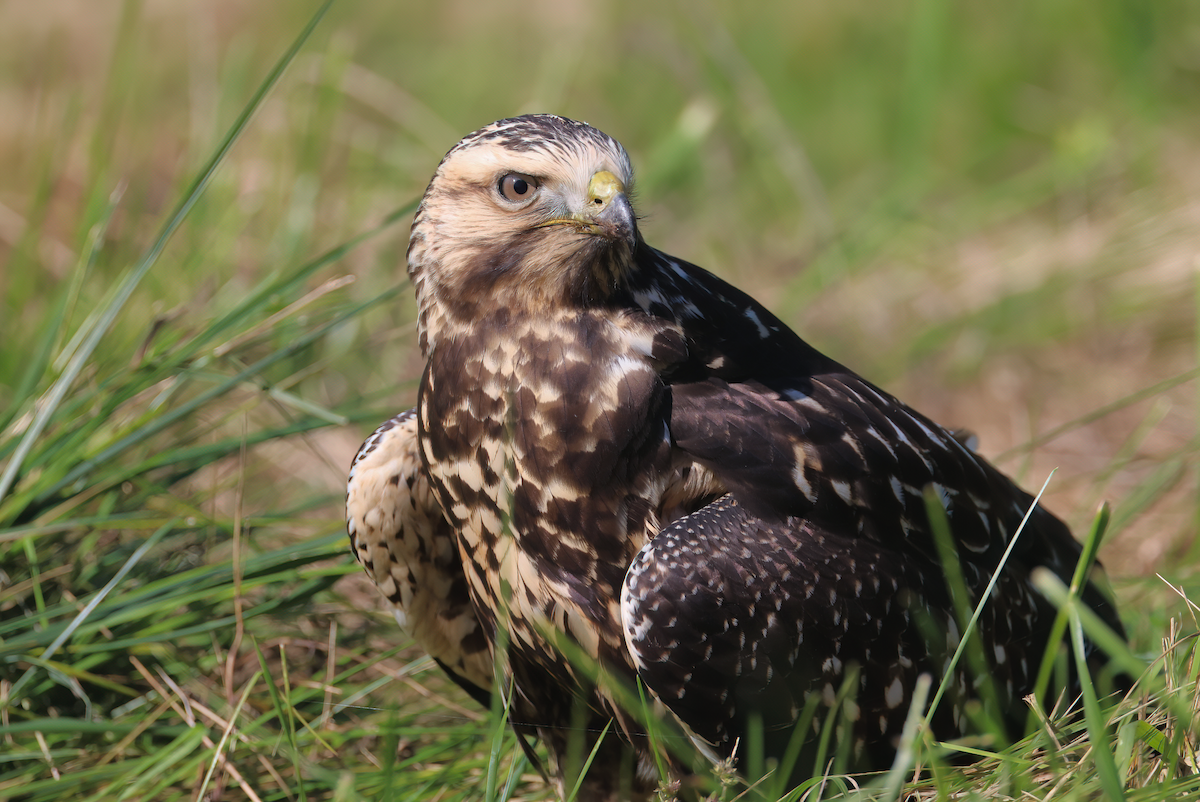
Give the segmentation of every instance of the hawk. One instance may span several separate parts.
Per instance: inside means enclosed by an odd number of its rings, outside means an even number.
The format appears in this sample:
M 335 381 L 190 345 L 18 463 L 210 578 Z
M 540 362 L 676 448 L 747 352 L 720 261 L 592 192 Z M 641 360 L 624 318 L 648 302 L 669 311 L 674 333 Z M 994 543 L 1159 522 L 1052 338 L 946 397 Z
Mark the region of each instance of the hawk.
M 346 510 L 353 551 L 415 641 L 479 701 L 503 690 L 515 728 L 544 742 L 560 794 L 572 787 L 580 756 L 596 751 L 580 799 L 647 798 L 660 782 L 644 725 L 613 688 L 639 683 L 710 759 L 737 758 L 738 743 L 757 735 L 768 757 L 802 746 L 792 781 L 804 780 L 822 718 L 837 706 L 839 736 L 857 770 L 888 766 L 919 675 L 943 676 L 961 633 L 924 500 L 930 487 L 945 508 L 971 604 L 978 602 L 1026 512 L 1033 511 L 985 606 L 977 630 L 996 693 L 983 701 L 1018 734 L 1056 611 L 1031 585 L 1031 572 L 1041 565 L 1069 582 L 1082 550 L 1064 524 L 957 437 L 809 345 L 757 301 L 698 267 L 654 249 L 643 240 L 631 202 L 634 170 L 621 144 L 586 124 L 548 114 L 497 121 L 463 138 L 440 162 L 415 216 L 407 258 L 419 310 L 419 344 L 426 363 L 415 407 L 386 422 L 362 446 L 351 469 Z M 952 739 L 972 730 L 969 715 L 981 685 L 963 660 L 932 722 L 935 736 Z M 1112 602 L 1091 583 L 1083 597 L 1117 633 L 1123 631 Z M 686 778 L 687 762 L 668 754 L 669 771 Z M 794 740 L 805 707 L 818 713 Z

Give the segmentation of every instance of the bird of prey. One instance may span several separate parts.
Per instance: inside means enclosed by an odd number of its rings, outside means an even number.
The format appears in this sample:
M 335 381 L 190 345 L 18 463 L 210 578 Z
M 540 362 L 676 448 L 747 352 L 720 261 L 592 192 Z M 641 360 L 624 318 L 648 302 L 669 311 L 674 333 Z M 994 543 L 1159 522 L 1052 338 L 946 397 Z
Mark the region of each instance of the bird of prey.
M 623 145 L 587 124 L 547 114 L 498 121 L 467 136 L 442 158 L 415 216 L 406 259 L 419 308 L 419 341 L 425 364 L 416 407 L 386 422 L 362 445 L 348 484 L 348 525 L 353 551 L 415 641 L 479 701 L 502 691 L 518 732 L 544 741 L 560 794 L 573 787 L 582 757 L 595 753 L 578 799 L 649 798 L 660 782 L 645 722 L 616 688 L 637 686 L 709 759 L 738 759 L 750 739 L 770 758 L 799 753 L 791 779 L 804 780 L 825 718 L 851 769 L 889 766 L 920 674 L 945 677 L 962 629 L 926 502 L 931 497 L 944 508 L 970 606 L 979 602 L 1027 512 L 1030 517 L 995 582 L 977 625 L 982 665 L 960 660 L 931 723 L 935 737 L 949 739 L 974 731 L 972 721 L 989 714 L 1018 734 L 1056 611 L 1034 588 L 1030 575 L 1041 566 L 1069 582 L 1082 550 L 1063 523 L 953 434 L 804 342 L 761 304 L 708 272 L 646 244 L 630 201 L 634 172 Z M 1082 598 L 1119 634 L 1122 628 L 1109 596 L 1089 581 Z M 670 752 L 663 758 L 676 780 L 687 780 L 694 766 Z

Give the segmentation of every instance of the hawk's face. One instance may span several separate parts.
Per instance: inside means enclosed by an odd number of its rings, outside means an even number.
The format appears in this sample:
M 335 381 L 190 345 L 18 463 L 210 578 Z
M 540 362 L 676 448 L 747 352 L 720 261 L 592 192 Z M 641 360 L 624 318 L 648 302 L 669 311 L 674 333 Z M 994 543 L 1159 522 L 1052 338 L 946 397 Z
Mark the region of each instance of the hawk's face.
M 532 115 L 496 122 L 466 137 L 447 154 L 433 177 L 414 220 L 407 261 L 420 303 L 423 348 L 431 347 L 447 317 L 466 323 L 478 318 L 480 305 L 537 313 L 540 309 L 589 304 L 607 297 L 631 269 L 638 232 L 629 196 L 634 178 L 628 155 L 618 142 L 585 124 L 549 115 Z

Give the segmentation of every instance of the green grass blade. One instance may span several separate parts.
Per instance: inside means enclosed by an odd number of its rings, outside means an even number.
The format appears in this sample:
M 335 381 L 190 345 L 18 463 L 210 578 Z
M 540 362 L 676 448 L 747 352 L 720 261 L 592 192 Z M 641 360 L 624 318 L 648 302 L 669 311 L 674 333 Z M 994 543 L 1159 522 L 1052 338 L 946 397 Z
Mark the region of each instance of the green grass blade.
M 284 737 L 292 763 L 296 785 L 295 789 L 301 802 L 307 800 L 306 786 L 303 780 L 303 769 L 301 753 L 295 723 L 295 711 L 289 700 L 286 672 L 286 655 L 283 656 L 284 674 L 283 678 L 284 688 L 282 694 L 276 685 L 265 656 L 257 640 L 251 640 L 269 693 L 275 716 L 282 726 Z
M 259 108 L 332 4 L 332 0 L 328 0 L 318 10 L 287 51 L 280 58 L 237 119 L 211 158 L 198 174 L 142 259 L 120 282 L 114 297 L 96 320 L 60 377 L 56 380 L 40 405 L 16 452 L 0 474 L 0 504 L 6 498 L 26 456 L 75 381 L 98 344 L 146 273 L 151 269 L 168 242 L 200 197 L 230 150 L 238 140 Z
M 917 759 L 916 747 L 922 733 L 929 726 L 922 718 L 922 712 L 929 697 L 932 679 L 929 675 L 923 674 L 919 676 L 913 692 L 911 704 L 901 734 L 896 756 L 884 779 L 882 799 L 892 802 L 899 799 L 904 778 L 911 770 Z
M 128 778 L 130 782 L 124 786 L 117 796 L 117 800 L 134 799 L 149 785 L 166 772 L 177 768 L 180 762 L 193 756 L 196 751 L 201 748 L 207 733 L 204 727 L 197 725 L 190 728 L 160 751 L 153 761 L 131 773 Z
M 595 757 L 609 732 L 613 723 L 614 722 L 610 719 L 599 734 L 591 751 L 584 762 L 572 788 L 571 792 L 567 796 L 566 802 L 574 802 L 581 788 Z
M 63 478 L 40 493 L 34 501 L 44 501 L 83 478 L 98 466 L 110 460 L 131 446 L 161 432 L 227 392 L 233 387 L 257 377 L 270 366 L 304 349 L 333 329 L 366 310 L 393 298 L 402 288 L 397 287 L 357 306 L 294 341 L 287 346 L 267 356 L 174 409 L 159 416 L 108 446 L 95 456 L 82 462 L 68 472 Z
M 1107 655 L 1109 660 L 1115 668 L 1129 675 L 1152 692 L 1162 687 L 1162 679 L 1158 669 L 1153 670 L 1138 656 L 1131 649 L 1128 643 L 1113 631 L 1094 611 L 1071 596 L 1069 588 L 1057 576 L 1047 569 L 1039 568 L 1033 572 L 1033 585 L 1055 605 L 1068 608 L 1077 615 L 1088 638 Z M 1180 708 L 1172 712 L 1181 713 Z
M 62 632 L 47 648 L 41 656 L 43 660 L 49 660 L 58 650 L 121 582 L 124 578 L 142 558 L 174 525 L 169 523 L 158 530 L 140 546 L 104 588 L 88 603 Z M 20 699 L 20 692 L 33 675 L 32 667 L 14 683 L 8 694 L 8 705 Z
M 488 755 L 487 774 L 484 799 L 488 802 L 493 802 L 496 798 L 500 772 L 500 763 L 504 750 L 504 743 L 508 734 L 508 723 L 511 706 L 511 683 L 497 684 L 497 688 L 505 688 L 501 692 L 493 694 L 493 701 L 491 743 Z M 496 704 L 501 705 L 497 710 Z
M 1007 737 L 1003 727 L 994 717 L 1000 713 L 1001 708 L 989 666 L 983 653 L 981 641 L 976 633 L 977 621 L 1029 516 L 1037 503 L 1036 499 L 1015 533 L 974 609 L 970 608 L 970 597 L 950 528 L 949 518 L 934 487 L 928 485 L 924 492 L 926 508 L 940 561 L 946 576 L 946 581 L 960 632 L 959 642 L 925 716 L 925 729 L 929 727 L 943 695 L 953 679 L 955 670 L 964 653 L 977 680 L 979 690 L 984 702 L 985 725 L 998 743 L 1007 743 Z
M 208 769 L 201 783 L 196 795 L 198 799 L 202 799 L 222 756 L 227 742 L 233 730 L 250 694 L 261 676 L 260 672 L 255 672 L 246 684 L 242 693 L 228 718 L 229 724 L 222 733 L 221 737 L 213 749 L 213 756 Z
M 1108 504 L 1104 503 L 1097 512 L 1083 545 L 1069 589 L 1072 598 L 1077 598 L 1099 550 L 1100 543 L 1109 521 L 1110 512 Z M 1054 668 L 1055 658 L 1058 652 L 1068 625 L 1068 612 L 1066 606 L 1060 604 L 1047 643 L 1047 649 L 1042 661 L 1034 686 L 1034 697 L 1044 704 L 1046 700 L 1046 694 Z M 1031 727 L 1034 713 L 1031 710 Z
M 1100 708 L 1096 691 L 1088 668 L 1083 627 L 1077 614 L 1077 599 L 1071 599 L 1068 603 L 1072 644 L 1082 693 L 1084 713 L 1093 756 L 1105 796 L 1113 802 L 1123 801 L 1125 797 L 1122 781 L 1116 765 L 1105 715 Z

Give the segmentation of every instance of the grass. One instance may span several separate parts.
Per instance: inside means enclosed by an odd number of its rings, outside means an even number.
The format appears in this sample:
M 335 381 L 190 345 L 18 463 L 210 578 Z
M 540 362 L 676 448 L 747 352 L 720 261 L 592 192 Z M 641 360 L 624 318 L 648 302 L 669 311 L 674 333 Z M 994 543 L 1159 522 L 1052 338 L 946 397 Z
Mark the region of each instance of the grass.
M 398 631 L 347 554 L 339 504 L 349 456 L 375 423 L 411 402 L 416 375 L 412 299 L 402 271 L 408 214 L 439 158 L 462 134 L 503 115 L 547 109 L 588 120 L 621 139 L 633 153 L 648 240 L 750 289 L 813 342 L 942 422 L 971 427 L 1005 470 L 1032 486 L 1059 468 L 1045 498 L 1082 536 L 1103 498 L 1113 510 L 1102 552 L 1132 637 L 1131 665 L 1149 665 L 1140 693 L 1111 709 L 1091 700 L 1083 720 L 1045 719 L 1023 743 L 959 766 L 914 728 L 913 757 L 928 771 L 858 791 L 858 798 L 1200 799 L 1196 752 L 1198 547 L 1196 243 L 1200 13 L 1187 0 L 1026 3 L 967 8 L 942 1 L 761 6 L 753 15 L 709 4 L 648 8 L 625 1 L 522 9 L 336 3 L 317 21 L 318 4 L 80 4 L 63 1 L 0 6 L 0 548 L 0 799 L 542 799 L 550 794 L 504 726 L 464 697 Z M 1076 633 L 1093 625 L 1064 592 L 1064 626 Z M 812 800 L 851 785 L 822 776 L 804 790 Z

